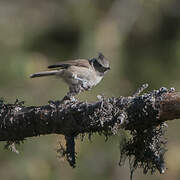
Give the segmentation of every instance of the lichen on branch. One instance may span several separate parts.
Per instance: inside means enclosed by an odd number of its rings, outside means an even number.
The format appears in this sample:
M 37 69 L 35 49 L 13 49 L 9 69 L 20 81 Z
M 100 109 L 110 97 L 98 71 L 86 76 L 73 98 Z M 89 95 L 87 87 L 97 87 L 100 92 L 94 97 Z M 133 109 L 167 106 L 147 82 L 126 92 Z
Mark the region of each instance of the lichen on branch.
M 164 121 L 180 117 L 180 93 L 174 91 L 174 89 L 161 88 L 141 95 L 142 91 L 148 86 L 144 84 L 134 95 L 126 97 L 115 97 L 107 98 L 99 96 L 97 101 L 93 103 L 82 102 L 69 100 L 53 101 L 49 101 L 49 104 L 42 106 L 34 106 L 26 107 L 23 102 L 16 101 L 14 104 L 6 104 L 2 99 L 0 102 L 0 141 L 6 141 L 12 146 L 13 142 L 17 143 L 24 140 L 29 137 L 55 133 L 64 135 L 66 138 L 66 147 L 63 153 L 72 167 L 75 167 L 76 162 L 75 149 L 75 143 L 74 138 L 79 135 L 97 133 L 107 137 L 118 133 L 119 129 L 129 130 L 131 135 L 129 139 L 122 146 L 121 155 L 129 158 L 131 163 L 131 173 L 138 167 L 144 168 L 144 174 L 149 171 L 153 172 L 157 169 L 162 174 L 166 169 L 164 163 L 164 154 L 166 150 L 165 146 L 166 142 L 163 129 Z

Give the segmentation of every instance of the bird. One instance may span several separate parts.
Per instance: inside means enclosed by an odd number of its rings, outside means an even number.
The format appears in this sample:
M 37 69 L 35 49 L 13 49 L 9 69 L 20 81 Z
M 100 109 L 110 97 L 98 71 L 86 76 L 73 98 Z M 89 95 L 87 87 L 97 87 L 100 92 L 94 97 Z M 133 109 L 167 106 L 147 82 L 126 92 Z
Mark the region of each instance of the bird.
M 109 61 L 102 53 L 98 53 L 98 57 L 97 58 L 87 59 L 83 59 L 69 60 L 48 66 L 49 71 L 38 72 L 30 75 L 31 79 L 32 78 L 47 76 L 56 76 L 61 78 L 68 84 L 69 88 L 69 90 L 66 96 L 70 99 L 81 92 L 89 90 L 93 87 L 97 85 L 101 81 L 108 70 L 110 70 L 110 65 Z

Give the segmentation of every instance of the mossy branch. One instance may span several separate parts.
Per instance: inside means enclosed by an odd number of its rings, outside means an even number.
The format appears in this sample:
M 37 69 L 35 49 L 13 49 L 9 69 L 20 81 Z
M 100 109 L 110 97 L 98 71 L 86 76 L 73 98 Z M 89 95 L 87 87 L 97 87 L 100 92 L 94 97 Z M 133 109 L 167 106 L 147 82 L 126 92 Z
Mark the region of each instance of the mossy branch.
M 122 152 L 128 157 L 135 156 L 135 161 L 133 161 L 133 168 L 131 168 L 132 172 L 139 166 L 145 169 L 144 165 L 148 165 L 146 157 L 137 157 L 138 151 L 130 151 L 133 145 L 134 146 L 140 147 L 139 151 L 142 151 L 142 147 L 147 150 L 148 147 L 151 153 L 158 154 L 152 149 L 156 146 L 154 144 L 152 148 L 149 147 L 154 143 L 153 139 L 160 138 L 159 134 L 156 136 L 153 130 L 162 125 L 162 123 L 168 120 L 172 120 L 180 117 L 180 92 L 175 92 L 173 88 L 169 90 L 164 88 L 140 95 L 141 91 L 145 88 L 141 88 L 132 96 L 126 97 L 108 98 L 100 97 L 96 102 L 92 103 L 73 101 L 50 101 L 49 104 L 42 106 L 34 106 L 26 107 L 23 102 L 16 101 L 14 104 L 5 104 L 3 100 L 0 101 L 0 141 L 7 141 L 10 147 L 15 142 L 23 141 L 25 138 L 55 133 L 64 135 L 66 138 L 66 150 L 65 154 L 71 166 L 75 168 L 75 146 L 74 137 L 80 134 L 88 133 L 91 134 L 95 132 L 109 136 L 117 133 L 119 128 L 131 131 L 132 137 L 126 144 Z M 156 165 L 148 169 L 154 170 L 153 168 L 158 169 L 161 173 L 165 171 L 164 162 L 162 156 L 164 152 L 160 151 L 163 148 L 158 146 L 159 156 L 150 162 Z M 138 141 L 142 136 L 144 132 L 144 138 L 148 139 L 148 144 L 143 144 Z M 145 137 L 147 131 L 152 136 Z M 153 141 L 152 143 L 149 138 Z

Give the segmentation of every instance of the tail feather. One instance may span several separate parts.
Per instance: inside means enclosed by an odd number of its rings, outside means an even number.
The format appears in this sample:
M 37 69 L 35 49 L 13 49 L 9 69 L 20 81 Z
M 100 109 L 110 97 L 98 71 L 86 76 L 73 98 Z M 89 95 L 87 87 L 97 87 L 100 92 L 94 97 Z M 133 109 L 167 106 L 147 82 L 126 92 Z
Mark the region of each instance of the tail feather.
M 53 70 L 55 71 L 47 71 L 35 73 L 30 75 L 30 78 L 41 77 L 45 76 L 49 76 L 54 75 L 58 73 L 58 70 Z

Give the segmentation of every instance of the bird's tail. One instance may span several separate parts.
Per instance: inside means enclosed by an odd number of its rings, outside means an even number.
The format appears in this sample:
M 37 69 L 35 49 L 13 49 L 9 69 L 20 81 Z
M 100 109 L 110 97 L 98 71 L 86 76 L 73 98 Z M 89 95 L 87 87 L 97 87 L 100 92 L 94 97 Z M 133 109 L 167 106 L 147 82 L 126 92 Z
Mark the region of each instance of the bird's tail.
M 47 76 L 55 75 L 60 71 L 56 70 L 52 70 L 54 71 L 46 71 L 35 73 L 30 75 L 30 78 L 40 77 Z

